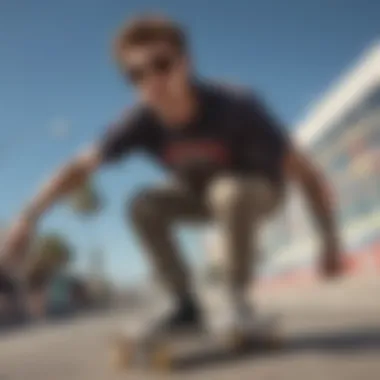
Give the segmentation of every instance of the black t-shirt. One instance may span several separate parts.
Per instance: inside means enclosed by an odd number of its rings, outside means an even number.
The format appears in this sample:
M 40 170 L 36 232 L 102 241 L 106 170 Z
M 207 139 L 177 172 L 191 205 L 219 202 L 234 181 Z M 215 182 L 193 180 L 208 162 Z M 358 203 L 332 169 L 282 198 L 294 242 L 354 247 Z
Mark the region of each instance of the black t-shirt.
M 136 105 L 117 123 L 111 126 L 100 143 L 104 161 L 109 162 L 118 160 L 134 150 L 142 150 L 149 154 L 194 189 L 202 190 L 215 175 L 235 173 L 241 175 L 266 177 L 277 184 L 282 184 L 282 162 L 289 144 L 285 129 L 268 112 L 258 99 L 252 94 L 243 90 L 205 83 L 197 83 L 196 87 L 199 98 L 200 109 L 198 115 L 191 123 L 173 128 L 165 126 L 146 106 Z

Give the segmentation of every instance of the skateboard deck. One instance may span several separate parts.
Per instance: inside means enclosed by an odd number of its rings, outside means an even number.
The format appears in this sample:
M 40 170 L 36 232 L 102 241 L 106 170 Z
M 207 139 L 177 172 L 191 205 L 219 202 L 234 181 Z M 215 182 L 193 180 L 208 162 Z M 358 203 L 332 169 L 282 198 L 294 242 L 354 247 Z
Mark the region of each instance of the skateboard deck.
M 205 358 L 209 356 L 217 356 L 221 359 L 253 351 L 271 350 L 280 348 L 282 343 L 282 337 L 279 318 L 274 316 L 268 316 L 260 319 L 254 319 L 251 323 L 234 330 L 223 328 L 223 323 L 216 324 L 195 330 L 189 329 L 172 332 L 155 329 L 148 325 L 139 329 L 135 327 L 118 333 L 111 342 L 111 358 L 113 366 L 119 369 L 140 369 L 164 372 L 179 369 L 192 359 Z

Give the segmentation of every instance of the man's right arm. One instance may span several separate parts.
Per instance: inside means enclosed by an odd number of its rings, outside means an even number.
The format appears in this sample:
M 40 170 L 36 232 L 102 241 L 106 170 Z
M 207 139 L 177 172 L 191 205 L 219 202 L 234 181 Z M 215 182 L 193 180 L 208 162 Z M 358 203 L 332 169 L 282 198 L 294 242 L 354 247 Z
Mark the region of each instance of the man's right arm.
M 48 180 L 45 183 L 37 193 L 28 203 L 24 209 L 11 226 L 5 237 L 5 241 L 1 248 L 0 261 L 0 282 L 4 275 L 3 271 L 13 273 L 19 269 L 20 264 L 22 264 L 33 234 L 39 220 L 50 208 L 63 198 L 82 185 L 96 170 L 104 160 L 102 149 L 95 147 L 83 152 L 63 166 Z M 1 285 L 0 287 L 0 293 L 2 292 Z
M 6 236 L 0 255 L 0 266 L 12 269 L 16 267 L 22 262 L 32 234 L 40 219 L 52 206 L 78 188 L 104 163 L 111 163 L 119 160 L 132 149 L 143 146 L 146 136 L 144 129 L 146 125 L 144 115 L 138 108 L 127 114 L 118 122 L 112 125 L 103 138 L 91 148 L 83 151 L 61 168 L 48 180 L 43 185 L 37 193 L 28 203 L 11 227 Z

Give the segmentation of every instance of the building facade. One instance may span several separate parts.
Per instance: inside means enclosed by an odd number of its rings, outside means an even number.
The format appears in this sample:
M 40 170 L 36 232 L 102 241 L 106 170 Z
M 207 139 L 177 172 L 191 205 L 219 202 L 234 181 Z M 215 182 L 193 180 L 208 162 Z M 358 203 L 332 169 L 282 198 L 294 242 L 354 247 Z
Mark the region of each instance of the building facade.
M 380 42 L 375 44 L 325 93 L 317 104 L 312 105 L 306 117 L 295 129 L 295 139 L 302 149 L 309 153 L 329 178 L 335 196 L 337 216 L 346 255 L 351 256 L 359 255 L 366 249 L 377 245 L 380 249 Z M 306 203 L 295 187 L 289 190 L 288 202 L 276 218 L 268 223 L 263 232 L 263 244 L 261 248 L 264 258 L 261 262 L 260 269 L 262 276 L 271 278 L 278 274 L 291 273 L 303 268 L 309 268 L 313 266 L 317 257 L 319 244 Z M 210 255 L 210 260 L 221 265 L 224 263 L 222 241 L 215 230 L 206 237 L 206 250 Z
M 363 250 L 380 242 L 380 42 L 371 47 L 361 59 L 324 96 L 320 102 L 313 107 L 308 115 L 300 124 L 296 130 L 296 139 L 302 148 L 308 151 L 328 177 L 333 188 L 338 213 L 337 217 L 345 250 L 347 255 L 360 254 Z M 317 252 L 317 242 L 308 213 L 300 195 L 293 191 L 283 217 L 286 221 L 285 225 L 279 217 L 268 230 L 273 246 L 273 236 L 278 236 L 278 245 L 269 250 L 270 257 L 266 265 L 266 272 L 278 272 L 295 269 L 301 266 L 310 265 L 314 262 Z

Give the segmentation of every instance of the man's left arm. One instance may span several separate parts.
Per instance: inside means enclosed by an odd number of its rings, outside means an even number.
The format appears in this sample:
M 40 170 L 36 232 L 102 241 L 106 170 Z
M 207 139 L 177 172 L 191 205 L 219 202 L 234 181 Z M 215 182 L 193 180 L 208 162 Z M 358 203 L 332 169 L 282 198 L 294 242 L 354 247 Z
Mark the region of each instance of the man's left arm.
M 318 169 L 308 156 L 292 144 L 291 139 L 288 135 L 286 129 L 283 125 L 261 100 L 251 93 L 250 96 L 246 97 L 240 114 L 245 116 L 248 129 L 252 134 L 252 138 L 255 142 L 260 141 L 260 147 L 262 152 L 271 152 L 272 159 L 282 165 L 287 179 L 297 184 L 303 193 L 310 206 L 310 208 L 320 233 L 322 244 L 322 252 L 321 259 L 322 269 L 326 275 L 333 275 L 338 273 L 340 269 L 340 242 L 338 230 L 335 218 L 335 207 L 330 187 L 326 178 L 320 169 Z M 246 137 L 247 129 L 245 129 L 245 139 Z
M 328 276 L 338 275 L 341 269 L 341 253 L 340 238 L 336 218 L 336 213 L 333 193 L 327 179 L 323 173 L 312 161 L 305 153 L 290 145 L 284 156 L 284 168 L 287 179 L 296 183 L 304 194 L 309 205 L 319 231 L 322 242 L 321 264 L 323 273 Z

